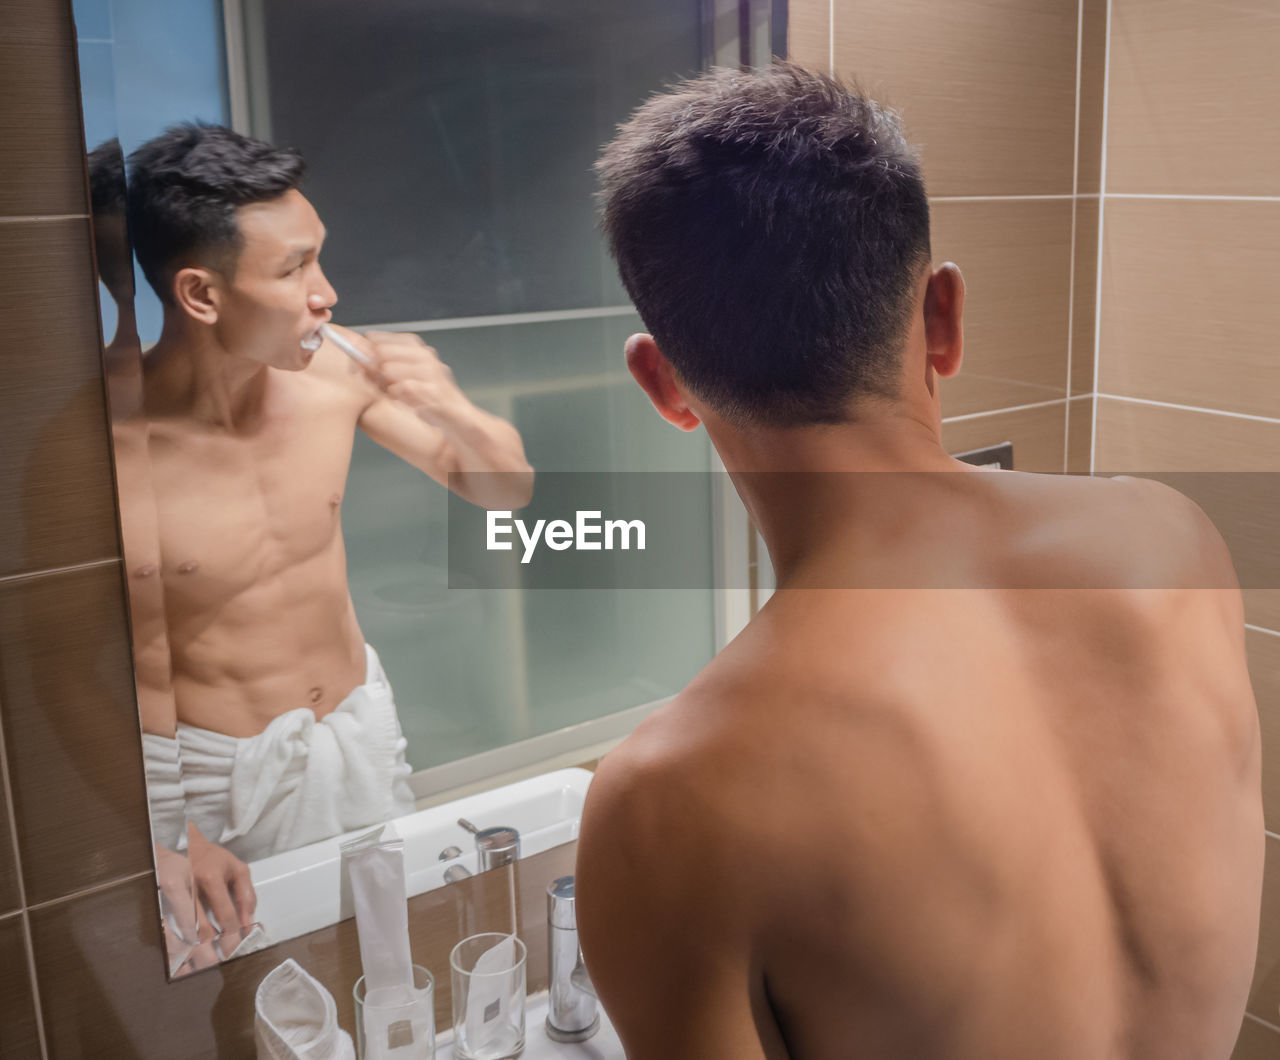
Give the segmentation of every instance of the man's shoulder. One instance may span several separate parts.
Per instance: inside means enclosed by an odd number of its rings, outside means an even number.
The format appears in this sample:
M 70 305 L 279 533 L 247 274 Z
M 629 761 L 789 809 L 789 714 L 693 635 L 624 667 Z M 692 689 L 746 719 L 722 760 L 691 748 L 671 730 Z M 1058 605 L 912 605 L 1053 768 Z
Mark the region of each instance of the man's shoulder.
M 1230 556 L 1219 532 L 1195 502 L 1177 490 L 1154 479 L 1121 475 L 1108 478 L 1045 476 L 1021 476 L 1028 485 L 1025 495 L 1027 516 L 1019 543 L 1033 545 L 1015 550 L 1043 573 L 1038 580 L 1045 587 L 1072 587 L 1126 590 L 1234 589 L 1236 584 Z

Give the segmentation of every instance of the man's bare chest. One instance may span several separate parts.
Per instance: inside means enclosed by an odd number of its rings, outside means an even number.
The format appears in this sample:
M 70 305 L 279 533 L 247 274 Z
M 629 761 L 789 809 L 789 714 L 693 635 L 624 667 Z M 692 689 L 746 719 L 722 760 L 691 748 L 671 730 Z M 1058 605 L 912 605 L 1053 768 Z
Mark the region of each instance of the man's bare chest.
M 275 576 L 339 546 L 341 504 L 349 468 L 354 429 L 353 419 L 339 410 L 277 419 L 250 433 L 237 434 L 179 422 L 153 424 L 149 443 L 151 471 L 155 494 L 161 566 L 169 592 L 189 583 L 190 590 L 220 598 Z

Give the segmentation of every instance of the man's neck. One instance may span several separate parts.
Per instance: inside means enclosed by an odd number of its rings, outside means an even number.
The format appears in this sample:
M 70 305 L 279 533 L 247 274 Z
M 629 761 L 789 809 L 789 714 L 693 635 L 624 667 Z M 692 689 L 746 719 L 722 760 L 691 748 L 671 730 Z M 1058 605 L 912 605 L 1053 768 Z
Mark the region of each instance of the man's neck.
M 270 375 L 269 366 L 233 354 L 218 343 L 211 329 L 186 323 L 167 314 L 161 338 L 147 355 L 147 363 L 154 371 L 148 371 L 148 403 L 167 414 L 186 416 L 232 432 L 247 429 L 260 417 Z
M 705 424 L 738 492 L 768 548 L 779 586 L 784 587 L 804 565 L 838 542 L 861 536 L 874 541 L 887 533 L 924 494 L 936 474 L 975 470 L 949 456 L 942 447 L 940 421 L 927 410 L 903 407 L 870 413 L 854 422 L 827 426 L 739 431 L 711 422 Z

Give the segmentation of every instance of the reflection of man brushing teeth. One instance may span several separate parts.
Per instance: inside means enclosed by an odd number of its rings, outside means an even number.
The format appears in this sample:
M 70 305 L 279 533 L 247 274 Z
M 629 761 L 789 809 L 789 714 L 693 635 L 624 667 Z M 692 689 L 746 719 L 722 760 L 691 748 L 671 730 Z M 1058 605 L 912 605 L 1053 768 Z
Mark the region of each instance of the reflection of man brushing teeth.
M 509 423 L 472 405 L 434 351 L 413 334 L 357 333 L 329 325 L 337 295 L 319 265 L 326 229 L 298 188 L 304 167 L 297 155 L 215 126 L 178 126 L 139 149 L 131 159 L 130 220 L 137 258 L 165 306 L 163 335 L 146 358 L 144 386 L 159 531 L 159 561 L 130 570 L 130 580 L 162 577 L 166 660 L 138 675 L 175 701 L 188 817 L 201 834 L 246 861 L 412 810 L 402 736 L 390 689 L 375 652 L 364 641 L 348 589 L 340 511 L 356 429 L 473 503 L 509 510 L 526 504 L 533 479 L 519 435 Z M 124 512 L 125 529 L 142 521 Z

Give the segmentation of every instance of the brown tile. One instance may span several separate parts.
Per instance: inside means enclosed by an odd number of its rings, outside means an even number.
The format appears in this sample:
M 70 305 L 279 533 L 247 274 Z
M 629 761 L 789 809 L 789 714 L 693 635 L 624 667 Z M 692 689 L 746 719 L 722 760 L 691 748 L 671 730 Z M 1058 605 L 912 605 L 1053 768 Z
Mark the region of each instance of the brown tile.
M 80 115 L 74 32 L 70 3 L 0 0 L 0 24 L 5 28 L 0 40 L 0 138 L 5 147 L 0 159 L 0 216 L 29 216 L 88 212 L 82 126 Z
M 7 1059 L 39 1058 L 41 1055 L 22 916 L 16 913 L 0 920 L 0 1055 Z
M 16 865 L 14 859 L 13 835 L 10 828 L 7 798 L 4 787 L 0 784 L 0 916 L 20 908 L 21 904 Z M 0 754 L 4 753 L 3 734 L 0 730 Z M 3 704 L 0 702 L 0 720 L 3 716 Z
M 830 0 L 791 0 L 788 9 L 788 58 L 810 70 L 828 72 L 830 63 Z
M 1269 831 L 1280 833 L 1280 634 L 1265 633 L 1254 630 L 1245 630 L 1250 676 L 1257 704 L 1262 734 L 1262 748 L 1263 794 L 1266 826 Z
M 1089 473 L 1091 465 L 1093 401 L 1091 397 L 1074 399 L 1068 403 L 1067 471 L 1073 473 Z
M 1251 1019 L 1245 1019 L 1242 1025 L 1240 1034 L 1230 1060 L 1276 1060 L 1280 1055 L 1280 1032 L 1275 1031 Z
M 1072 350 L 1070 391 L 1072 396 L 1094 391 L 1098 249 L 1097 241 L 1100 200 L 1095 197 L 1081 197 L 1076 202 L 1072 312 Z
M 1262 1019 L 1273 1022 L 1280 1018 L 1280 840 L 1268 835 L 1266 839 L 1266 865 L 1263 888 L 1259 944 L 1254 976 L 1247 1011 Z
M 1109 192 L 1243 195 L 1280 195 L 1280 81 L 1274 75 L 1274 57 L 1280 50 L 1280 20 L 1273 5 L 1254 3 L 1206 4 L 1201 0 L 1118 0 L 1112 6 L 1106 186 Z
M 0 382 L 0 452 L 4 452 L 0 488 L 0 576 L 92 561 L 119 554 L 102 375 L 98 317 L 87 220 L 0 224 L 0 352 L 5 366 Z
M 1280 407 L 1280 359 L 1275 356 L 1275 335 L 1280 332 L 1280 300 L 1275 299 L 1272 278 L 1280 269 L 1280 202 L 1107 199 L 1103 215 L 1104 269 L 1101 304 L 1100 392 L 1274 417 Z
M 74 891 L 152 868 L 152 863 L 137 706 L 119 565 L 115 563 L 0 583 L 0 697 L 27 904 L 49 901 Z
M 943 415 L 955 416 L 1066 397 L 1070 265 L 1071 200 L 1042 201 L 946 202 L 932 204 L 933 262 L 953 261 L 960 267 L 966 286 L 964 313 L 964 359 L 959 376 L 943 381 Z
M 1275 423 L 1145 404 L 1101 397 L 1098 408 L 1095 467 L 1104 472 L 1180 471 L 1259 472 L 1280 471 L 1280 423 Z
M 31 923 L 46 1032 L 51 1056 L 130 1056 L 155 1058 L 253 1055 L 253 994 L 264 975 L 288 956 L 295 959 L 334 994 L 340 1026 L 353 1031 L 352 988 L 360 973 L 358 942 L 353 919 L 171 982 L 165 980 L 154 883 L 145 877 L 34 910 Z M 433 971 L 437 987 L 437 1028 L 448 1027 L 450 1004 L 448 953 L 462 935 L 510 923 L 508 878 L 495 871 L 415 897 L 408 902 L 413 959 Z M 576 842 L 521 860 L 517 865 L 519 933 L 528 946 L 527 982 L 530 993 L 547 989 L 545 886 L 555 877 L 573 872 Z
M 960 452 L 1008 441 L 1013 443 L 1014 465 L 1017 470 L 1036 472 L 1061 472 L 1063 468 L 1063 449 L 1065 429 L 1064 402 L 1031 409 L 985 415 L 959 421 L 943 423 L 943 444 L 948 452 Z
M 836 71 L 854 77 L 866 93 L 901 112 L 910 142 L 921 145 L 930 195 L 1071 194 L 1073 181 L 1076 92 L 1078 0 L 991 0 L 983 4 L 940 4 L 927 0 L 900 0 L 894 3 L 837 4 L 834 21 Z
M 1246 476 L 1231 473 L 1280 471 L 1280 424 L 1109 399 L 1099 398 L 1095 444 L 1095 467 L 1100 473 L 1217 472 L 1226 474 L 1198 476 L 1177 486 L 1194 494 L 1229 542 L 1244 591 L 1246 622 L 1280 630 L 1280 587 L 1274 585 L 1273 517 L 1279 488 L 1268 474 L 1251 483 Z
M 1108 0 L 1082 0 L 1080 67 L 1077 194 L 1099 193 L 1100 189 L 1102 133 L 1104 102 Z

